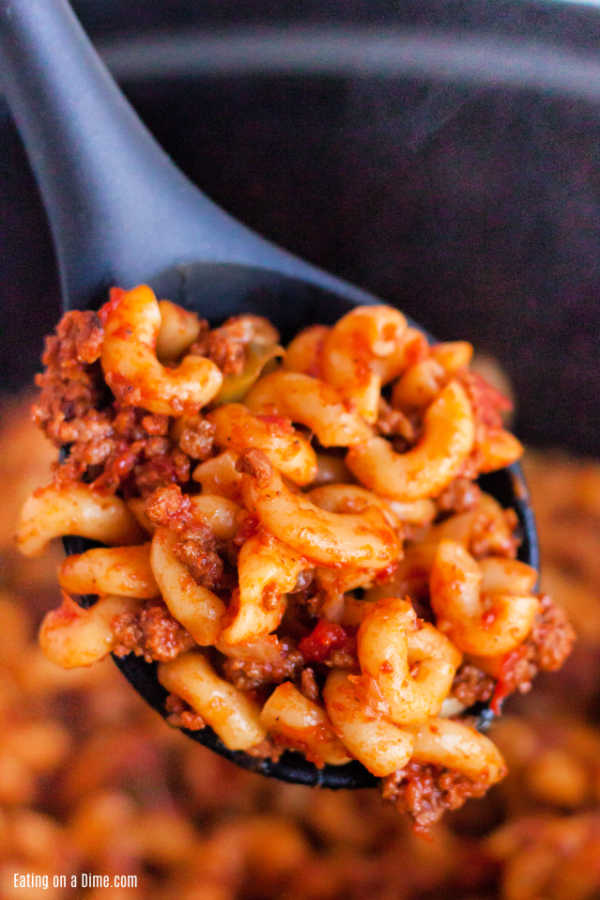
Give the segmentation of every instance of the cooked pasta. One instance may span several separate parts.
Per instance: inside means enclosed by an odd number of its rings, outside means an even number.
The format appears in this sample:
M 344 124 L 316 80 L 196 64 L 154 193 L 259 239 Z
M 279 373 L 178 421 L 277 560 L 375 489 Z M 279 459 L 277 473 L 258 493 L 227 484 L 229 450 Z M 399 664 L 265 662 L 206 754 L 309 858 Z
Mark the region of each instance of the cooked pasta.
M 510 774 L 485 798 L 432 827 L 430 840 L 421 840 L 391 805 L 379 803 L 375 792 L 321 791 L 264 779 L 237 767 L 165 726 L 134 692 L 123 689 L 122 677 L 109 661 L 66 671 L 48 661 L 34 643 L 33 629 L 41 611 L 55 602 L 57 555 L 23 559 L 14 555 L 12 538 L 17 504 L 45 475 L 53 453 L 26 419 L 25 402 L 4 405 L 0 435 L 0 458 L 15 490 L 0 512 L 0 723 L 0 892 L 3 897 L 46 896 L 61 900 L 114 895 L 112 889 L 14 887 L 15 871 L 39 876 L 78 872 L 128 875 L 138 886 L 116 893 L 146 900 L 257 900 L 341 900 L 440 897 L 485 900 L 595 900 L 600 890 L 600 734 L 597 715 L 599 606 L 594 569 L 600 556 L 598 521 L 600 478 L 598 465 L 545 455 L 529 456 L 530 487 L 542 538 L 545 589 L 556 587 L 576 622 L 581 636 L 561 678 L 539 683 L 535 692 L 511 703 L 511 715 L 500 718 L 490 734 L 506 759 Z M 294 680 L 298 658 L 272 636 L 236 648 L 229 676 L 249 691 L 254 670 L 237 668 L 259 658 L 282 681 Z M 426 794 L 431 807 L 461 793 L 460 776 L 405 764 L 404 809 L 418 794 Z M 172 702 L 171 720 L 194 725 L 194 712 Z M 388 794 L 398 803 L 400 796 L 389 783 Z M 355 605 L 368 606 L 364 599 L 350 595 Z
M 41 643 L 50 658 L 67 667 L 86 666 L 111 652 L 121 656 L 132 652 L 159 663 L 158 678 L 169 693 L 165 710 L 171 722 L 193 730 L 211 726 L 227 748 L 275 758 L 290 748 L 318 766 L 341 765 L 355 758 L 383 781 L 383 792 L 422 829 L 469 796 L 482 794 L 506 772 L 500 751 L 460 716 L 477 700 L 490 699 L 497 711 L 508 692 L 528 688 L 533 669 L 556 668 L 568 654 L 573 635 L 557 607 L 535 592 L 536 572 L 516 560 L 515 517 L 474 484 L 478 475 L 516 460 L 522 447 L 502 425 L 503 397 L 468 368 L 472 350 L 464 341 L 431 346 L 393 307 L 358 307 L 330 327 L 315 325 L 295 338 L 286 354 L 272 325 L 258 316 L 238 316 L 216 329 L 142 285 L 130 291 L 115 289 L 99 313 L 68 312 L 48 344 L 35 418 L 57 445 L 70 445 L 50 484 L 26 501 L 17 532 L 22 552 L 32 556 L 58 535 L 78 535 L 106 544 L 66 558 L 58 573 L 65 600 L 41 623 Z M 448 800 L 430 804 L 426 792 L 448 782 Z M 522 678 L 512 662 L 516 655 L 530 661 Z M 88 610 L 76 603 L 78 595 L 98 596 Z

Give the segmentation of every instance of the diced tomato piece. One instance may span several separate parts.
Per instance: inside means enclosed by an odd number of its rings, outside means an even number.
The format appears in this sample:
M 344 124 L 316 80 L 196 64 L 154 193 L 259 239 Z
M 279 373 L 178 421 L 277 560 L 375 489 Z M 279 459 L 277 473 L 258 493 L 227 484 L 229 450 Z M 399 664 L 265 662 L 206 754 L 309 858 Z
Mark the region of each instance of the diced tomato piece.
M 515 669 L 521 662 L 527 654 L 527 649 L 526 645 L 521 645 L 505 655 L 501 665 L 500 675 L 497 680 L 490 704 L 490 708 L 495 715 L 500 715 L 503 702 L 516 688 Z
M 354 649 L 354 636 L 341 625 L 321 619 L 310 634 L 301 640 L 298 648 L 306 661 L 315 662 L 324 662 L 332 651 L 343 649 Z
M 98 316 L 104 326 L 108 318 L 112 311 L 117 308 L 123 297 L 126 291 L 121 288 L 114 287 L 109 290 L 109 300 L 102 305 L 98 311 Z

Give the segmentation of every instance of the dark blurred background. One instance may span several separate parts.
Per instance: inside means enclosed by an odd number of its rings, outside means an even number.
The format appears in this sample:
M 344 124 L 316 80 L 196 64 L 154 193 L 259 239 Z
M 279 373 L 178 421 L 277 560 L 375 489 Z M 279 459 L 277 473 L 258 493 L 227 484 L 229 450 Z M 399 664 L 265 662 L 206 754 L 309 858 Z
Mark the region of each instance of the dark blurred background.
M 516 386 L 519 435 L 532 443 L 597 454 L 600 429 L 600 151 L 600 8 L 559 2 L 388 2 L 368 0 L 262 2 L 171 0 L 149 4 L 140 0 L 81 0 L 72 3 L 139 113 L 173 158 L 207 193 L 235 215 L 279 243 L 402 307 L 440 338 L 466 338 L 501 361 Z M 11 391 L 28 382 L 37 367 L 43 337 L 58 317 L 58 286 L 48 229 L 30 171 L 5 106 L 0 99 L 0 368 L 3 388 Z

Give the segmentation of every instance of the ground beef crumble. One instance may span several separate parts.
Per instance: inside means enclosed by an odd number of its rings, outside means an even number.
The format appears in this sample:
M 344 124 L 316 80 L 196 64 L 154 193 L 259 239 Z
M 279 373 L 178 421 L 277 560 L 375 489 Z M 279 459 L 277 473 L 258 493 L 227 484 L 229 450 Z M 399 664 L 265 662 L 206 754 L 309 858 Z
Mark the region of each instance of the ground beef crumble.
M 540 598 L 540 610 L 534 622 L 530 638 L 535 654 L 535 663 L 542 671 L 555 671 L 561 668 L 564 662 L 571 652 L 576 636 L 575 632 L 568 619 L 566 612 L 554 603 L 549 596 L 544 594 Z
M 218 552 L 218 543 L 211 528 L 205 523 L 197 522 L 178 540 L 174 547 L 174 554 L 188 569 L 197 583 L 210 590 L 215 589 L 221 583 L 224 573 L 224 563 Z
M 251 449 L 240 455 L 235 467 L 239 472 L 247 474 L 255 478 L 258 484 L 264 484 L 268 482 L 271 476 L 273 468 L 266 454 L 260 450 L 256 449 Z
M 379 433 L 387 437 L 396 437 L 402 439 L 405 443 L 407 447 L 413 445 L 416 441 L 418 434 L 418 428 L 415 422 L 405 413 L 400 410 L 394 408 L 382 398 L 380 399 L 376 427 Z
M 440 819 L 446 810 L 457 810 L 471 797 L 481 797 L 486 793 L 489 785 L 485 780 L 473 781 L 457 771 L 437 766 L 410 761 L 405 767 L 382 779 L 382 798 L 391 803 L 401 812 L 407 813 L 413 821 L 415 831 L 426 834 L 431 826 Z
M 471 663 L 464 663 L 457 672 L 451 694 L 468 707 L 477 702 L 491 700 L 491 708 L 496 714 L 500 714 L 503 701 L 513 692 L 526 693 L 531 689 L 533 680 L 539 671 L 555 671 L 561 668 L 572 649 L 576 636 L 565 612 L 546 595 L 541 595 L 539 612 L 536 616 L 530 635 L 523 643 L 505 655 L 498 679 L 493 678 Z
M 503 698 L 515 691 L 526 694 L 531 688 L 533 680 L 539 671 L 554 671 L 560 668 L 571 652 L 576 635 L 564 611 L 554 603 L 549 596 L 543 594 L 540 598 L 540 609 L 535 619 L 531 633 L 525 642 L 512 653 L 507 654 L 501 676 L 498 680 L 494 695 L 496 709 L 493 711 L 499 712 L 499 706 Z
M 133 653 L 137 656 L 142 656 L 147 662 L 172 660 L 195 645 L 193 638 L 172 616 L 164 603 L 159 599 L 147 601 L 135 612 L 122 613 L 113 619 L 112 628 L 116 641 L 113 651 L 119 658 Z
M 166 720 L 172 727 L 183 728 L 190 730 L 200 730 L 206 727 L 206 723 L 200 714 L 194 710 L 181 698 L 173 694 L 169 694 L 166 699 L 165 704 L 165 709 L 167 713 Z
M 138 464 L 134 470 L 134 474 L 137 491 L 144 497 L 158 487 L 166 482 L 172 482 L 185 485 L 190 479 L 190 459 L 180 449 L 176 448 L 167 453 L 160 454 Z
M 252 747 L 246 749 L 246 753 L 250 756 L 259 759 L 270 759 L 272 762 L 277 763 L 285 750 L 285 748 L 278 746 L 271 740 L 267 738 Z
M 153 524 L 160 527 L 166 527 L 180 533 L 188 526 L 192 519 L 191 498 L 183 493 L 177 484 L 169 484 L 157 488 L 145 499 L 145 513 Z
M 178 444 L 180 449 L 191 458 L 199 461 L 203 461 L 209 458 L 213 449 L 215 426 L 200 415 L 187 418 L 184 426 L 178 438 Z
M 63 316 L 53 335 L 46 337 L 42 362 L 46 370 L 36 376 L 36 384 L 42 390 L 32 411 L 34 421 L 54 443 L 60 446 L 73 440 L 73 424 L 95 410 L 100 405 L 104 390 L 100 367 L 98 363 L 104 334 L 101 321 L 95 312 L 70 311 Z
M 243 371 L 246 359 L 246 348 L 255 335 L 255 331 L 257 324 L 262 330 L 269 329 L 272 333 L 273 344 L 277 342 L 278 335 L 267 320 L 257 316 L 246 314 L 229 318 L 221 327 L 211 330 L 205 329 L 190 349 L 190 354 L 206 356 L 214 362 L 221 370 L 224 375 L 238 375 Z
M 69 446 L 68 458 L 55 466 L 55 477 L 60 484 L 81 480 L 92 482 L 97 489 L 112 493 L 121 490 L 127 496 L 134 494 L 146 495 L 159 486 L 171 482 L 186 484 L 190 477 L 190 460 L 205 460 L 212 453 L 214 428 L 200 415 L 189 419 L 175 440 L 169 433 L 170 419 L 165 415 L 153 415 L 142 409 L 120 402 L 111 396 L 104 382 L 99 361 L 104 337 L 103 321 L 96 312 L 70 311 L 63 316 L 54 334 L 47 337 L 42 361 L 46 370 L 35 378 L 41 392 L 32 409 L 33 420 L 58 447 Z
M 182 493 L 179 485 L 171 484 L 156 489 L 146 500 L 145 509 L 147 516 L 155 525 L 170 528 L 179 536 L 174 546 L 175 555 L 188 569 L 197 583 L 211 590 L 231 586 L 222 556 L 226 549 L 224 542 L 219 542 L 208 524 L 194 519 L 190 497 Z
M 439 512 L 450 513 L 460 513 L 468 511 L 477 505 L 481 495 L 481 489 L 472 481 L 463 477 L 456 477 L 439 496 L 436 501 Z
M 496 519 L 486 514 L 479 515 L 474 524 L 470 542 L 470 551 L 474 558 L 479 559 L 488 556 L 505 556 L 509 558 L 515 558 L 520 544 L 520 539 L 517 533 L 518 518 L 514 510 L 509 508 L 502 511 L 502 516 L 505 522 L 505 532 L 499 529 Z
M 120 491 L 126 496 L 139 495 L 145 496 L 157 487 L 166 483 L 186 484 L 190 477 L 190 459 L 168 435 L 169 421 L 168 416 L 148 414 L 145 410 L 133 407 L 122 407 L 116 402 L 101 411 L 91 410 L 77 418 L 61 421 L 56 444 L 70 446 L 67 458 L 55 467 L 55 478 L 60 483 L 85 480 L 92 483 L 96 489 L 109 493 Z
M 283 639 L 279 642 L 280 650 L 280 657 L 275 663 L 271 660 L 266 663 L 258 659 L 225 658 L 222 667 L 225 676 L 237 689 L 245 691 L 255 690 L 265 685 L 296 679 L 303 664 L 303 657 L 288 640 Z
M 473 664 L 465 663 L 457 671 L 450 693 L 467 708 L 478 702 L 484 702 L 490 699 L 494 692 L 495 680 Z

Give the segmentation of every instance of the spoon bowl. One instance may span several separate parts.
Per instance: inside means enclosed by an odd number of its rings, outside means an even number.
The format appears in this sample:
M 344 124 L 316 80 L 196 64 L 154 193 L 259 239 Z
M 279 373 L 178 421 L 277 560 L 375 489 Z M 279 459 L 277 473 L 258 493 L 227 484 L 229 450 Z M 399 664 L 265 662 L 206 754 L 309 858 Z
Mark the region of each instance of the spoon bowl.
M 298 753 L 286 751 L 277 762 L 252 756 L 242 751 L 233 751 L 226 747 L 210 728 L 199 731 L 182 730 L 190 737 L 241 767 L 262 775 L 314 787 L 325 787 L 331 789 L 355 789 L 375 786 L 380 781 L 358 762 L 354 761 L 341 766 L 326 765 L 319 769 Z M 527 498 L 527 491 L 521 467 L 516 463 L 507 468 L 483 477 L 479 481 L 480 486 L 491 493 L 504 505 L 510 505 L 516 510 L 522 537 L 518 558 L 531 565 L 537 565 L 537 544 L 534 519 Z M 167 692 L 159 682 L 156 675 L 156 664 L 131 655 L 121 658 L 112 656 L 121 671 L 141 696 L 164 717 Z M 475 719 L 478 730 L 485 732 L 493 721 L 494 714 L 487 703 L 479 703 L 466 712 Z M 78 539 L 65 539 L 66 553 L 81 552 L 82 541 L 76 547 L 71 547 L 71 542 Z
M 112 284 L 128 288 L 145 281 L 158 294 L 197 312 L 214 324 L 240 312 L 253 312 L 273 320 L 285 342 L 304 326 L 314 323 L 331 324 L 355 306 L 382 301 L 274 245 L 229 216 L 186 179 L 152 138 L 109 75 L 65 0 L 0 0 L 0 46 L 3 86 L 30 159 L 50 221 L 58 259 L 64 309 L 97 309 Z M 209 728 L 187 734 L 244 768 L 286 781 L 333 788 L 369 787 L 378 781 L 357 762 L 318 769 L 299 754 L 286 752 L 277 763 L 227 749 Z M 515 464 L 480 481 L 503 505 L 517 509 L 522 537 L 519 558 L 537 568 L 538 560 L 535 526 L 521 469 Z M 156 678 L 156 666 L 133 656 L 114 660 L 131 684 L 163 717 L 166 692 Z M 76 537 L 63 540 L 67 553 L 79 553 L 93 545 Z M 493 716 L 487 706 L 472 710 L 483 729 Z M 81 598 L 88 606 L 95 598 Z

